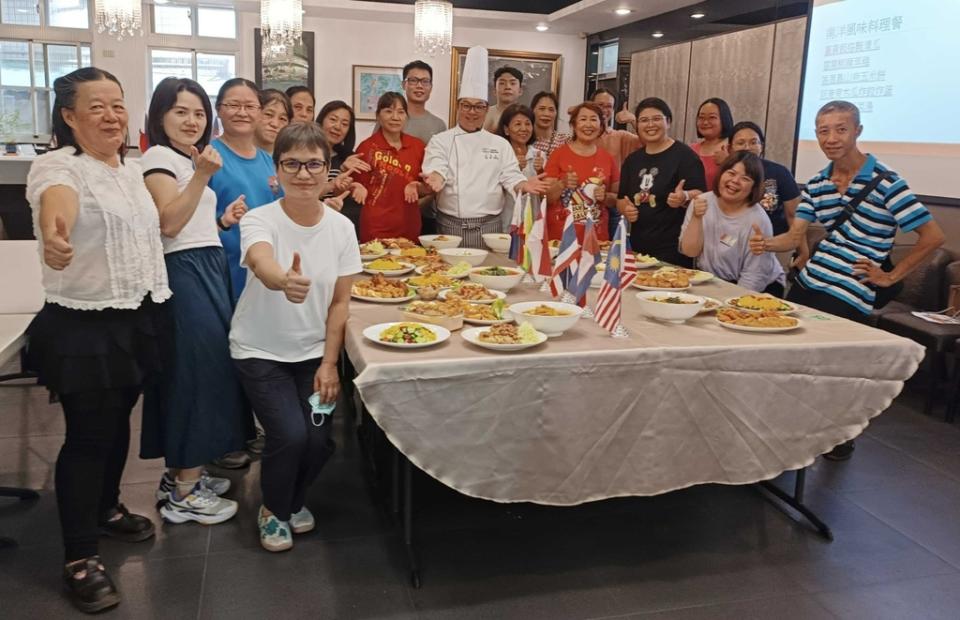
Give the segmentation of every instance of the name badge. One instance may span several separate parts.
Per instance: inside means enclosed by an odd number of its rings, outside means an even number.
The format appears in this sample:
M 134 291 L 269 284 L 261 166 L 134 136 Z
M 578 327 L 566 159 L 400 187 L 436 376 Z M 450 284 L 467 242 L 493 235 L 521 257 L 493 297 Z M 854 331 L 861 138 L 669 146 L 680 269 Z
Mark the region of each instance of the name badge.
M 481 152 L 485 160 L 500 160 L 500 153 L 497 149 L 487 148 L 482 148 Z
M 733 236 L 729 234 L 725 234 L 720 237 L 720 242 L 724 245 L 728 247 L 734 247 L 737 243 L 737 237 Z

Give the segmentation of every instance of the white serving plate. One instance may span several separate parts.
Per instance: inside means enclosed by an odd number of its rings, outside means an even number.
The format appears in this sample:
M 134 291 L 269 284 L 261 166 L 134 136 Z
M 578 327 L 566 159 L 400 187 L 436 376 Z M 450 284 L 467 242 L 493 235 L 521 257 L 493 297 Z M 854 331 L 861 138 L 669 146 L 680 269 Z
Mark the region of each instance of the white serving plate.
M 800 319 L 796 319 L 798 324 L 788 327 L 761 327 L 745 326 L 723 322 L 717 319 L 717 323 L 726 328 L 735 331 L 761 333 L 776 333 L 792 331 L 803 327 L 803 323 Z
M 362 333 L 364 337 L 373 342 L 381 345 L 395 348 L 408 349 L 413 349 L 424 348 L 436 345 L 449 339 L 451 334 L 449 330 L 440 326 L 421 323 L 416 323 L 419 325 L 434 332 L 438 336 L 435 341 L 427 343 L 400 343 L 384 342 L 379 339 L 380 334 L 385 330 L 400 323 L 411 323 L 411 321 L 402 321 L 377 324 L 365 328 Z
M 639 289 L 647 291 L 668 292 L 684 292 L 689 290 L 690 286 L 679 288 L 665 288 L 655 287 L 637 284 L 635 279 L 632 283 L 632 286 Z
M 700 311 L 699 314 L 703 314 L 716 311 L 726 305 L 721 301 L 711 297 L 700 296 L 708 302 L 704 306 Z M 711 307 L 710 303 L 717 304 L 713 307 Z
M 442 249 L 458 247 L 462 241 L 462 237 L 454 235 L 438 234 L 420 235 L 418 238 L 420 245 L 426 248 L 432 247 L 438 250 Z
M 512 304 L 506 308 L 506 313 L 518 323 L 528 322 L 538 331 L 543 333 L 550 337 L 562 336 L 564 332 L 575 326 L 583 313 L 583 308 L 572 304 L 547 300 L 545 301 L 538 301 L 520 302 Z M 551 316 L 526 314 L 526 312 L 540 305 L 545 305 L 569 313 L 561 316 Z
M 365 273 L 372 274 L 380 274 L 384 276 L 399 276 L 408 273 L 414 269 L 415 265 L 408 263 L 399 261 L 404 267 L 403 269 L 393 270 L 383 270 L 371 269 L 365 263 L 363 270 Z
M 736 297 L 729 298 L 723 303 L 733 308 L 747 312 L 754 313 L 762 312 L 762 310 L 758 310 L 741 307 L 732 303 L 741 296 Z M 790 308 L 786 310 L 775 310 L 782 314 L 795 314 L 799 309 L 795 304 L 778 298 L 775 298 Z M 756 295 L 762 297 L 767 295 Z
M 405 302 L 410 301 L 416 298 L 416 294 L 414 293 L 404 297 L 392 298 L 383 298 L 362 296 L 352 293 L 351 294 L 351 298 L 371 303 L 388 304 L 402 303 Z
M 507 295 L 502 291 L 487 288 L 487 290 L 496 296 L 497 300 L 498 299 L 505 299 Z M 471 303 L 484 304 L 492 304 L 496 299 L 491 299 L 487 300 L 465 300 Z M 438 293 L 438 298 L 442 300 L 446 300 L 446 294 L 450 289 L 443 289 Z
M 509 352 L 522 350 L 538 346 L 547 340 L 547 336 L 541 332 L 537 332 L 538 336 L 538 341 L 534 343 L 510 344 L 499 344 L 480 341 L 479 338 L 480 333 L 486 332 L 490 327 L 474 327 L 461 331 L 461 335 L 463 339 L 470 343 L 480 347 L 495 351 Z
M 438 272 L 442 275 L 452 278 L 457 279 L 462 279 L 466 278 L 469 274 L 469 272 L 464 272 L 463 274 L 457 275 L 450 274 L 446 272 Z M 425 266 L 420 266 L 415 268 L 415 273 L 419 275 L 424 275 L 424 270 Z

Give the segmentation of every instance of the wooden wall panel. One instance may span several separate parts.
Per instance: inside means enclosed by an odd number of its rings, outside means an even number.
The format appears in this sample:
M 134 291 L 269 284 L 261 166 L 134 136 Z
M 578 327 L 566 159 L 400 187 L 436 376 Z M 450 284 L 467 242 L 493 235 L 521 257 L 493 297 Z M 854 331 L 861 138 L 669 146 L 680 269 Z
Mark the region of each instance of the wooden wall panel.
M 686 42 L 634 53 L 631 57 L 631 66 L 629 96 L 629 106 L 632 111 L 642 98 L 654 96 L 662 98 L 667 102 L 674 114 L 674 121 L 670 134 L 679 139 L 684 135 L 685 125 L 685 115 L 691 48 L 691 42 Z

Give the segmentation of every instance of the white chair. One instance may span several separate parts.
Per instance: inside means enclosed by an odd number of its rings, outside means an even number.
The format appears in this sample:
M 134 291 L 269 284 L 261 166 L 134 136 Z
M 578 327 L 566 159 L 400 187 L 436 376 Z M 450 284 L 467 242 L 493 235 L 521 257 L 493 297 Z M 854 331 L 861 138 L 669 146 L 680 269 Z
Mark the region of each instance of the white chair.
M 25 371 L 23 364 L 24 359 L 23 348 L 26 340 L 25 333 L 32 319 L 41 308 L 44 301 L 40 262 L 38 256 L 38 242 L 34 240 L 26 241 L 0 240 L 0 366 L 19 353 L 21 357 L 20 372 L 0 376 L 0 382 L 18 379 L 35 378 L 34 374 Z M 38 495 L 34 490 L 11 487 L 0 487 L 0 497 L 10 497 L 22 500 L 38 499 Z M 0 537 L 0 548 L 15 546 L 17 541 L 6 537 Z

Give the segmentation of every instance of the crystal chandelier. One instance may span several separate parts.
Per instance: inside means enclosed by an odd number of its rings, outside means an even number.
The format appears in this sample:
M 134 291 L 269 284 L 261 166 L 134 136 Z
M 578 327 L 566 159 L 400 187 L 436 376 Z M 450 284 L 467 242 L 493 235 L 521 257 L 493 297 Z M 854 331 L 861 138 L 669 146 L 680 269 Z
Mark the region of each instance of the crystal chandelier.
M 95 0 L 95 16 L 98 33 L 106 31 L 121 41 L 125 36 L 129 37 L 138 34 L 142 35 L 141 0 Z
M 283 54 L 288 50 L 301 43 L 302 35 L 302 0 L 261 0 L 262 55 L 266 57 L 273 54 Z
M 417 0 L 415 4 L 415 45 L 418 52 L 425 53 L 431 56 L 438 54 L 447 54 L 451 51 L 453 20 L 453 7 L 451 2 L 443 0 Z

